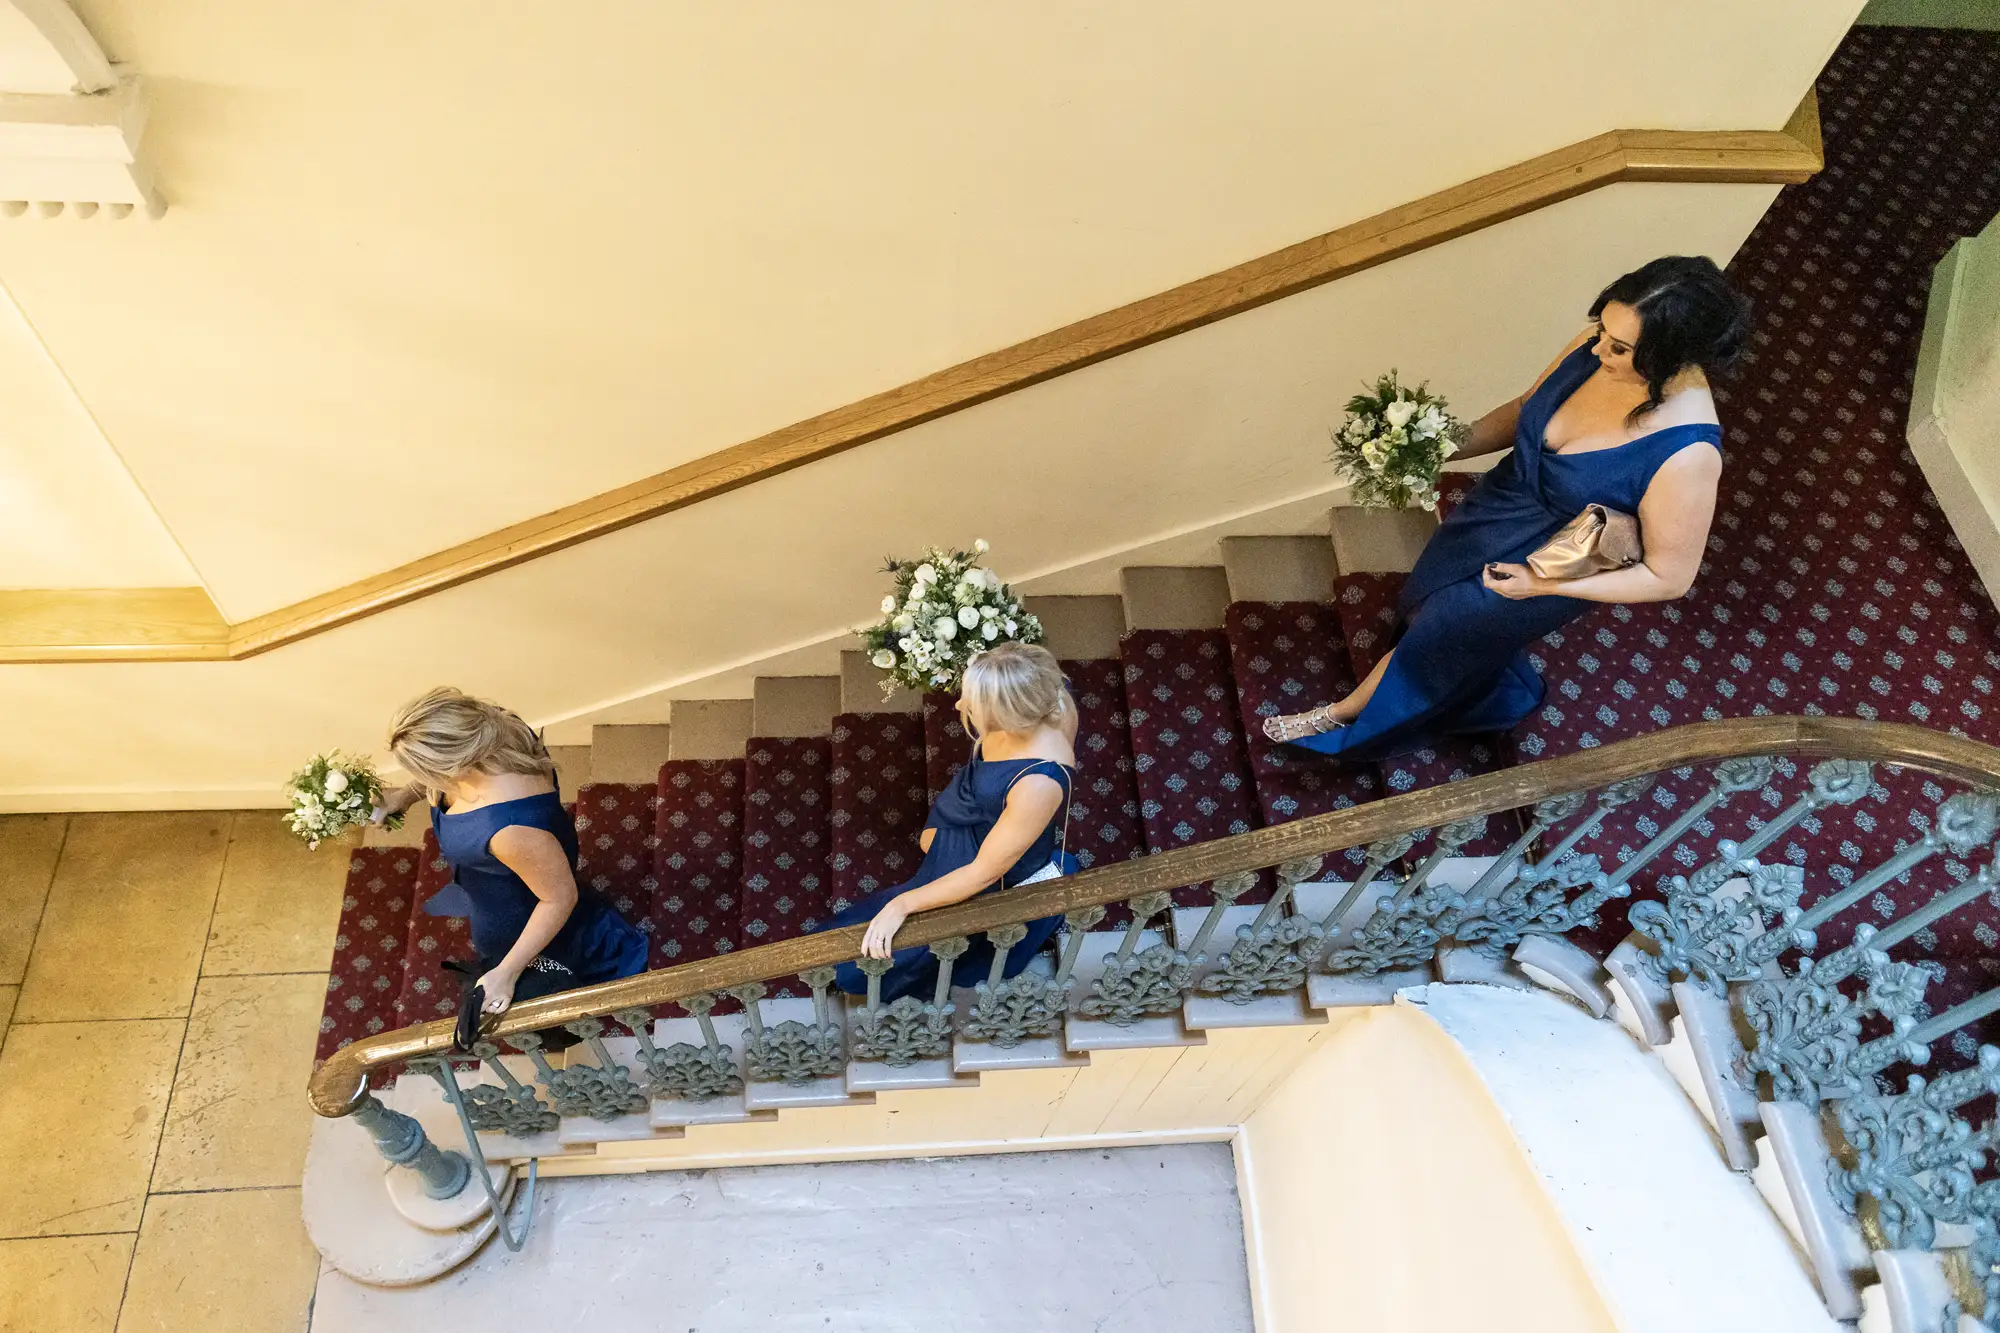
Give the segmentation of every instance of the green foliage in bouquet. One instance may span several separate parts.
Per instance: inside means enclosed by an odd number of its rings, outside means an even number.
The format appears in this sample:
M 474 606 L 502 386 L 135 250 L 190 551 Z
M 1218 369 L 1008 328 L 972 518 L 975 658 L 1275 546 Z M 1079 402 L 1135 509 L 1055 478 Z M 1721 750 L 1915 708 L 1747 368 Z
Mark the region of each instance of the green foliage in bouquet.
M 1427 391 L 1427 382 L 1412 389 L 1400 385 L 1394 369 L 1377 379 L 1371 391 L 1354 396 L 1347 405 L 1348 420 L 1333 435 L 1333 464 L 1349 485 L 1352 499 L 1359 506 L 1386 508 L 1435 508 L 1438 497 L 1438 478 L 1445 460 L 1455 454 L 1469 429 L 1449 414 L 1445 399 Z
M 336 750 L 315 757 L 287 784 L 293 808 L 285 818 L 289 828 L 312 848 L 352 827 L 369 823 L 374 809 L 382 803 L 384 788 L 379 776 L 367 759 L 347 756 Z M 403 819 L 399 814 L 386 821 L 389 828 L 400 827 Z
M 978 563 L 990 547 L 979 539 L 970 551 L 930 547 L 917 560 L 888 559 L 884 571 L 894 576 L 894 590 L 882 600 L 882 621 L 859 631 L 874 664 L 889 675 L 884 684 L 885 697 L 897 685 L 916 691 L 958 691 L 969 658 L 976 652 L 997 642 L 1041 643 L 1045 635 L 1038 619 L 1023 609 L 1017 596 L 992 570 Z

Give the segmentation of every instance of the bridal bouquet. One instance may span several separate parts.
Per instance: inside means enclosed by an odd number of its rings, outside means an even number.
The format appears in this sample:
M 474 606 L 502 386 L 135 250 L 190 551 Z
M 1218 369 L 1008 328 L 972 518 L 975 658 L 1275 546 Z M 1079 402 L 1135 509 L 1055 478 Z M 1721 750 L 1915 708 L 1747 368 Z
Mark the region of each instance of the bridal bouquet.
M 899 684 L 915 691 L 956 691 L 972 653 L 1002 640 L 1032 644 L 1043 641 L 1043 627 L 993 571 L 978 563 L 990 547 L 981 539 L 969 551 L 929 548 L 918 561 L 890 559 L 884 570 L 895 577 L 894 591 L 881 602 L 882 621 L 859 631 L 874 665 L 890 674 L 883 687 L 886 696 Z
M 1455 453 L 1468 428 L 1448 413 L 1446 402 L 1422 384 L 1411 390 L 1400 385 L 1394 370 L 1376 380 L 1372 392 L 1357 395 L 1348 402 L 1346 423 L 1334 435 L 1333 463 L 1350 485 L 1352 498 L 1360 506 L 1388 508 L 1434 508 L 1438 498 L 1437 482 L 1443 462 Z
M 293 832 L 306 841 L 310 849 L 352 827 L 369 823 L 374 808 L 381 803 L 384 785 L 368 760 L 346 756 L 337 750 L 315 757 L 289 781 L 292 808 L 285 820 Z M 387 827 L 400 827 L 401 816 L 391 816 Z

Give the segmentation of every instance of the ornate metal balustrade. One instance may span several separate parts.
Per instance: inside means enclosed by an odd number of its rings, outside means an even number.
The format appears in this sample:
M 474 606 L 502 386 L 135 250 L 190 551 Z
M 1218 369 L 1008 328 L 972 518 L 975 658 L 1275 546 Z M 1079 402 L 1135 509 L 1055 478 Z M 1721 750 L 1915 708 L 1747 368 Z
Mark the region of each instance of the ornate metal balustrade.
M 371 1070 L 404 1060 L 441 1078 L 474 1132 L 525 1142 L 574 1121 L 643 1115 L 658 1101 L 696 1105 L 835 1078 L 855 1059 L 903 1069 L 972 1043 L 1010 1049 L 1081 1023 L 1126 1027 L 1175 1015 L 1194 1003 L 1246 1005 L 1309 988 L 1319 1004 L 1380 1001 L 1385 981 L 1500 971 L 1569 993 L 1601 1016 L 1615 1007 L 1648 1043 L 1689 1042 L 1732 1166 L 1751 1168 L 1759 1135 L 1792 1153 L 1798 1124 L 1822 1125 L 1810 1183 L 1874 1249 L 1948 1249 L 1963 1309 L 2000 1308 L 2000 1184 L 1985 1173 L 2000 1144 L 2000 1120 L 1966 1118 L 2000 1091 L 2000 1050 L 1984 1047 L 1970 1066 L 1924 1081 L 1936 1045 L 2000 1010 L 2000 986 L 1933 1014 L 1924 1005 L 1934 965 L 1890 953 L 2000 889 L 1991 851 L 2000 823 L 2000 750 L 1920 728 L 1835 719 L 1769 717 L 1691 726 L 981 898 L 907 921 L 897 944 L 928 946 L 940 965 L 930 996 L 881 1001 L 882 962 L 856 958 L 864 926 L 797 938 L 521 1004 L 490 1024 L 478 1054 L 492 1077 L 461 1089 L 448 1061 L 452 1024 L 440 1021 L 366 1039 L 341 1050 L 313 1075 L 311 1098 L 319 1114 L 383 1116 L 366 1090 Z M 1875 791 L 1881 763 L 1919 770 L 1965 788 L 1938 798 L 1913 840 L 1835 889 L 1784 854 L 1791 831 L 1848 816 Z M 1945 891 L 1838 944 L 1822 938 L 1831 922 L 1940 856 L 1954 876 Z M 1701 781 L 1693 796 L 1656 796 L 1679 811 L 1641 846 L 1606 864 L 1602 829 L 1670 772 Z M 1566 937 L 1596 926 L 1607 903 L 1630 896 L 1632 936 L 1602 960 Z M 1001 962 L 1032 919 L 1065 920 L 1045 963 L 1007 979 Z M 972 991 L 952 993 L 950 966 L 981 933 L 995 946 L 992 970 Z M 674 1001 L 694 1017 L 702 1041 L 655 1045 L 652 1012 Z M 1498 857 L 1470 862 L 1459 853 L 1498 820 L 1519 833 Z M 1852 1319 L 1853 1263 L 1840 1281 L 1816 1254 L 1831 1312 Z M 743 1002 L 739 1049 L 722 1039 L 711 1012 L 722 993 Z M 831 991 L 836 965 L 852 961 L 868 979 L 867 996 L 852 1004 Z M 1360 847 L 1365 858 L 1351 883 L 1316 879 L 1337 853 Z M 535 1034 L 559 1027 L 583 1040 L 557 1068 Z M 1173 890 L 1206 884 L 1207 908 L 1172 919 Z M 766 983 L 798 976 L 812 1001 L 765 1001 Z M 417 1162 L 422 1150 L 398 1124 L 392 1160 Z M 1118 901 L 1131 911 L 1122 932 L 1091 933 Z M 1276 891 L 1254 910 L 1238 903 L 1274 870 Z M 427 1188 L 450 1185 L 448 1169 L 423 1156 Z M 799 1016 L 767 1020 L 767 1003 L 787 1004 Z M 632 1035 L 610 1041 L 612 1018 Z M 496 1060 L 502 1041 L 522 1055 Z

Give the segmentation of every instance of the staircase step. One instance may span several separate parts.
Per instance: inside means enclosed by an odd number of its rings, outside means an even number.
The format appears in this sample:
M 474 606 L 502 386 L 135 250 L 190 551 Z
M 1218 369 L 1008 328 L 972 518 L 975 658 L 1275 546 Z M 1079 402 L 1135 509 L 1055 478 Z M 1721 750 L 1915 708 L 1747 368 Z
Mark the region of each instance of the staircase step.
M 1369 975 L 1356 972 L 1329 974 L 1315 970 L 1308 974 L 1305 1003 L 1316 1009 L 1377 1006 L 1393 1003 L 1397 990 L 1429 984 L 1434 978 L 1429 964 L 1413 968 L 1392 970 Z M 1351 882 L 1327 880 L 1296 885 L 1293 900 L 1299 912 L 1331 931 L 1315 961 L 1319 961 L 1334 948 L 1343 947 L 1375 911 L 1380 901 L 1392 893 L 1394 886 L 1382 880 L 1355 900 L 1337 923 L 1327 920 L 1347 895 Z
M 744 803 L 744 759 L 667 761 L 659 773 L 654 867 L 658 886 L 654 898 L 649 968 L 657 969 L 730 952 L 740 944 Z M 738 1002 L 722 996 L 716 1012 L 733 1012 Z M 679 1006 L 668 1006 L 667 1013 L 681 1014 Z
M 578 882 L 597 891 L 631 924 L 650 936 L 658 927 L 653 918 L 655 892 L 660 884 L 655 875 L 659 797 L 657 777 L 644 783 L 595 782 L 578 790 L 574 817 L 579 847 Z
M 913 875 L 923 855 L 918 843 L 929 805 L 922 718 L 897 713 L 842 714 L 834 720 L 830 754 L 831 904 L 835 910 L 880 889 L 902 883 Z
M 1374 764 L 1344 762 L 1269 741 L 1261 732 L 1264 718 L 1298 712 L 1344 697 L 1356 684 L 1342 637 L 1339 617 L 1330 602 L 1233 602 L 1225 629 L 1260 809 L 1266 826 L 1346 808 L 1377 798 L 1383 793 L 1378 770 Z M 1332 859 L 1342 865 L 1359 866 L 1366 850 L 1355 847 Z
M 1438 490 L 1439 496 L 1437 519 L 1440 524 L 1461 504 L 1477 482 L 1481 473 L 1447 472 L 1440 477 Z
M 1192 993 L 1181 1005 L 1184 1027 L 1195 1032 L 1219 1028 L 1291 1026 L 1326 1023 L 1325 1013 L 1309 1005 L 1302 989 L 1260 995 L 1241 1004 L 1223 996 Z M 1195 985 L 1219 968 L 1227 951 L 1237 942 L 1237 930 L 1252 925 L 1260 910 L 1253 906 L 1233 906 L 1223 910 L 1219 924 L 1203 952 L 1204 961 L 1196 964 L 1193 976 Z M 1208 914 L 1208 908 L 1180 908 L 1171 913 L 1176 948 L 1189 952 Z
M 469 961 L 474 958 L 467 919 L 460 916 L 434 916 L 424 911 L 424 903 L 452 882 L 452 865 L 441 856 L 434 834 L 427 838 L 414 892 L 394 1021 L 396 1027 L 456 1016 L 465 980 L 441 966 L 446 960 Z
M 1078 764 L 1069 812 L 1068 847 L 1084 870 L 1145 856 L 1147 847 L 1134 770 L 1122 659 L 1111 659 L 1065 660 L 1061 663 L 1077 705 L 1079 722 L 1075 748 Z M 1109 930 L 1123 925 L 1130 915 L 1122 904 L 1112 904 L 1102 925 Z
M 592 747 L 588 745 L 549 746 L 549 752 L 556 770 L 556 779 L 560 796 L 566 803 L 573 802 L 575 793 L 592 780 L 591 763 Z
M 671 727 L 665 724 L 616 724 L 594 726 L 592 730 L 590 769 L 591 780 L 596 783 L 634 784 L 649 785 L 655 781 L 660 767 L 669 758 L 671 746 Z
M 886 694 L 882 686 L 890 681 L 887 673 L 872 664 L 867 653 L 848 649 L 840 654 L 841 667 L 839 712 L 851 714 L 920 714 L 922 710 L 922 694 L 893 683 Z
M 403 958 L 407 947 L 412 905 L 422 855 L 420 849 L 404 847 L 366 848 L 351 850 L 315 1058 L 321 1062 L 352 1041 L 394 1028 L 394 1006 L 401 990 Z
M 1106 961 L 1122 947 L 1125 930 L 1097 930 L 1085 934 L 1072 975 L 1074 979 L 1072 1007 L 1065 1021 L 1063 1045 L 1072 1053 L 1083 1054 L 1097 1050 L 1204 1045 L 1207 1038 L 1184 1027 L 1180 1009 L 1162 1014 L 1141 1016 L 1125 1025 L 1079 1012 L 1105 968 Z M 1142 932 L 1133 950 L 1134 957 L 1166 942 L 1165 933 L 1154 928 Z
M 1222 567 L 1157 567 L 1135 566 L 1119 571 L 1126 621 L 1131 631 L 1193 631 L 1220 630 L 1230 597 L 1227 577 Z
M 681 1137 L 684 1131 L 680 1125 L 657 1123 L 652 1114 L 652 1100 L 649 1096 L 643 1108 L 605 1119 L 588 1116 L 566 1116 L 561 1119 L 557 1133 L 560 1142 L 569 1148 L 594 1146 L 601 1143 L 642 1141 Z M 623 1066 L 634 1083 L 644 1087 L 643 1065 L 637 1038 L 608 1033 L 600 1039 L 615 1064 Z M 587 1045 L 578 1045 L 563 1053 L 566 1058 L 563 1069 L 598 1063 Z
M 743 872 L 738 947 L 748 948 L 788 939 L 808 931 L 827 916 L 830 890 L 830 793 L 831 741 L 824 737 L 754 737 L 745 758 Z M 773 995 L 804 995 L 803 984 L 795 978 L 771 982 Z
M 834 718 L 841 710 L 841 676 L 804 676 L 800 677 L 758 677 L 754 683 L 754 735 L 760 738 L 790 738 L 823 737 L 830 732 Z
M 1123 598 L 1111 595 L 1088 596 L 1035 596 L 1022 599 L 1024 608 L 1038 619 L 1044 630 L 1044 645 L 1059 659 L 1099 660 L 1117 657 L 1119 643 L 1128 628 Z
M 1423 510 L 1391 510 L 1343 506 L 1333 508 L 1328 519 L 1337 567 L 1344 576 L 1363 573 L 1401 573 L 1411 570 L 1437 524 L 1436 516 Z
M 981 1081 L 978 1073 L 957 1071 L 951 1055 L 931 1059 L 915 1061 L 906 1066 L 898 1067 L 882 1061 L 851 1059 L 847 1066 L 845 1086 L 850 1093 L 872 1096 L 877 1093 L 885 1092 L 978 1087 Z
M 753 732 L 754 702 L 749 699 L 713 699 L 709 700 L 675 700 L 672 704 L 672 719 L 669 743 L 669 758 L 675 760 L 719 760 L 740 759 Z
M 1331 600 L 1337 569 L 1332 544 L 1326 536 L 1289 536 L 1285 537 L 1232 537 L 1221 540 L 1222 560 L 1231 602 L 1286 603 L 1326 603 Z
M 743 1105 L 743 1089 L 704 1101 L 697 1101 L 659 1095 L 652 1100 L 651 1121 L 656 1128 L 671 1128 L 702 1124 L 723 1124 L 775 1119 L 777 1112 L 752 1112 Z M 701 1049 L 705 1043 L 699 1022 L 691 1017 L 676 1017 L 655 1022 L 651 1035 L 655 1047 L 663 1051 L 680 1043 Z M 718 1041 L 732 1052 L 734 1066 L 741 1075 L 746 1020 L 739 1009 L 734 1013 L 710 1016 Z
M 958 1038 L 954 1043 L 952 1066 L 960 1075 L 1012 1070 L 1079 1067 L 1090 1064 L 1089 1054 L 1068 1050 L 1061 1035 L 1029 1037 L 1010 1047 Z
M 1764 1102 L 1760 1108 L 1766 1135 L 1758 1144 L 1758 1165 L 1752 1172 L 1753 1180 L 1806 1254 L 1829 1313 L 1836 1319 L 1853 1320 L 1861 1314 L 1860 1292 L 1872 1272 L 1870 1254 L 1859 1225 L 1835 1200 L 1827 1177 L 1833 1158 L 1823 1131 L 1818 1108 L 1798 1102 Z
M 1262 825 L 1224 632 L 1216 630 L 1137 630 L 1128 634 L 1123 646 L 1126 701 L 1142 820 L 1149 850 L 1162 851 L 1250 831 Z M 1179 906 L 1204 906 L 1209 898 L 1198 885 L 1176 891 Z M 1262 886 L 1240 901 L 1256 904 L 1269 895 L 1269 875 Z
M 844 1067 L 840 1072 L 795 1084 L 778 1081 L 751 1080 L 746 1082 L 743 1105 L 750 1111 L 773 1111 L 803 1107 L 865 1105 L 874 1102 L 874 1093 L 850 1093 L 846 1084 L 846 1071 Z M 761 1017 L 767 1031 L 787 1022 L 798 1022 L 809 1026 L 815 1022 L 815 1004 L 809 996 L 763 1000 L 759 1002 Z M 842 1003 L 829 1003 L 830 1020 L 836 1025 L 844 1025 L 845 1007 Z

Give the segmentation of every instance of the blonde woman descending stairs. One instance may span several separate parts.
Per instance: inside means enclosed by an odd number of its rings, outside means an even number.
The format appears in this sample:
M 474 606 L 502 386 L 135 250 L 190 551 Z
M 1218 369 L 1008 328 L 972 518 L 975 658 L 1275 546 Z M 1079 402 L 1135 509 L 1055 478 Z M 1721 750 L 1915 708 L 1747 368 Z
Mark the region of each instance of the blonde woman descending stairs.
M 894 961 L 880 984 L 884 1002 L 934 988 L 938 963 L 926 947 L 894 948 L 894 938 L 909 915 L 959 903 L 977 895 L 1074 872 L 1077 864 L 1066 850 L 1066 814 L 1074 775 L 1077 711 L 1055 658 L 1043 647 L 1004 642 L 973 656 L 965 672 L 957 710 L 973 742 L 969 759 L 934 803 L 919 843 L 925 857 L 911 880 L 873 894 L 831 918 L 821 930 L 868 922 L 862 955 Z M 1016 976 L 1053 935 L 1061 918 L 1051 917 L 1029 923 L 1027 936 L 1009 949 L 1003 975 Z M 993 945 L 982 935 L 953 963 L 953 984 L 968 987 L 987 978 L 993 957 Z M 849 993 L 865 994 L 867 978 L 851 961 L 838 968 L 836 985 Z
M 649 954 L 646 938 L 595 892 L 575 881 L 578 847 L 574 823 L 561 801 L 550 756 L 535 732 L 510 710 L 450 688 L 439 688 L 405 705 L 391 724 L 389 744 L 394 757 L 418 783 L 387 795 L 377 818 L 385 818 L 427 797 L 431 800 L 438 846 L 453 868 L 453 884 L 424 905 L 430 915 L 468 917 L 470 938 L 478 958 L 484 1013 L 496 1014 L 523 1000 L 644 972 Z M 549 1050 L 574 1043 L 567 1033 L 543 1033 Z
M 1304 713 L 1266 719 L 1266 736 L 1321 753 L 1366 760 L 1406 751 L 1444 734 L 1506 731 L 1541 706 L 1544 685 L 1527 657 L 1527 646 L 1598 604 L 1676 600 L 1687 592 L 1698 572 L 1716 502 L 1723 439 L 1708 379 L 1734 362 L 1751 326 L 1748 303 L 1707 258 L 1669 257 L 1653 261 L 1606 287 L 1590 309 L 1591 322 L 1526 394 L 1482 417 L 1461 453 L 1467 457 L 1513 447 L 1436 530 L 1400 593 L 1398 641 L 1349 696 Z M 1591 504 L 1637 516 L 1644 556 L 1630 567 L 1560 581 L 1536 575 L 1524 562 Z

